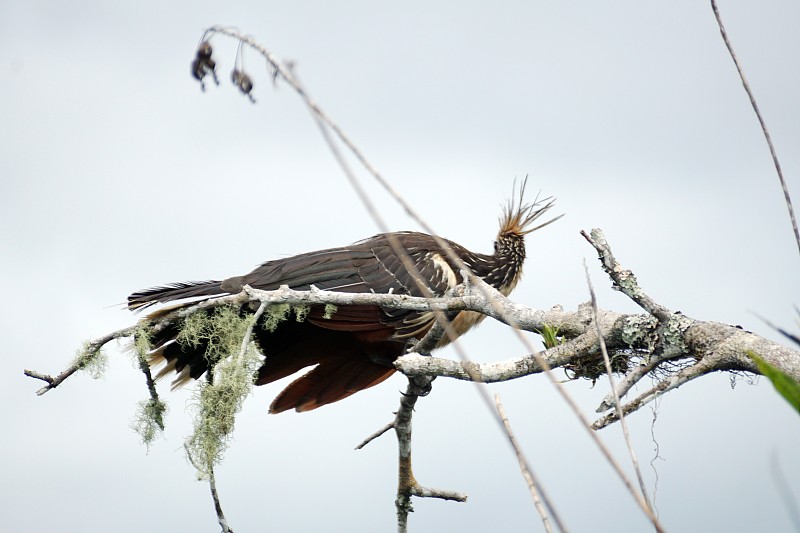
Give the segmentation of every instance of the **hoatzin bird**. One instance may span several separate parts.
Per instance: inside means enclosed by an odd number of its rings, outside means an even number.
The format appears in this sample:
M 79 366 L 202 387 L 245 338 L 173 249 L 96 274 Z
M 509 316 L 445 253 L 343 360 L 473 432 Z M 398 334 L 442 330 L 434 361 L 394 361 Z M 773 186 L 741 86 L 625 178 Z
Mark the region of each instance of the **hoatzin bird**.
M 534 226 L 534 222 L 554 204 L 549 198 L 530 204 L 523 203 L 524 182 L 518 200 L 514 198 L 503 208 L 493 254 L 474 253 L 455 242 L 444 240 L 451 254 L 430 235 L 409 231 L 378 235 L 348 246 L 328 249 L 266 262 L 247 274 L 218 281 L 184 282 L 135 292 L 128 297 L 128 308 L 135 310 L 161 303 L 193 298 L 187 305 L 195 304 L 198 297 L 212 298 L 240 292 L 245 285 L 258 289 L 273 290 L 285 285 L 297 290 L 307 290 L 312 286 L 331 291 L 388 293 L 425 296 L 397 253 L 406 254 L 433 296 L 440 296 L 463 281 L 460 271 L 464 266 L 505 295 L 509 294 L 519 281 L 525 256 L 524 236 L 556 219 Z M 270 383 L 313 365 L 311 370 L 287 386 L 270 405 L 270 413 L 278 413 L 294 408 L 300 413 L 337 401 L 382 382 L 396 372 L 391 363 L 405 352 L 408 343 L 422 338 L 435 322 L 433 313 L 358 305 L 339 306 L 331 316 L 324 316 L 324 306 L 312 306 L 304 321 L 284 320 L 273 331 L 260 327 L 253 328 L 254 341 L 265 358 L 255 377 L 257 385 Z M 157 375 L 157 380 L 173 371 L 178 372 L 173 387 L 201 377 L 209 368 L 204 345 L 187 345 L 178 341 L 178 326 L 165 328 L 151 338 L 150 366 L 167 363 Z M 463 310 L 452 321 L 453 330 L 459 336 L 480 322 L 485 315 Z M 450 257 L 453 253 L 464 263 L 460 266 Z M 437 348 L 450 343 L 446 336 L 438 344 Z

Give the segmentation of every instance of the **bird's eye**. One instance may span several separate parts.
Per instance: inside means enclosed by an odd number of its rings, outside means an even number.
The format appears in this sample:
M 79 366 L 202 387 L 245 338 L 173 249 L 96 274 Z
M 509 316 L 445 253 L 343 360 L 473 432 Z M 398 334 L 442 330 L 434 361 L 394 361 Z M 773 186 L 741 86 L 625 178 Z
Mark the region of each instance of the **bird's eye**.
M 496 253 L 499 249 L 499 243 L 498 241 L 494 241 L 494 250 Z

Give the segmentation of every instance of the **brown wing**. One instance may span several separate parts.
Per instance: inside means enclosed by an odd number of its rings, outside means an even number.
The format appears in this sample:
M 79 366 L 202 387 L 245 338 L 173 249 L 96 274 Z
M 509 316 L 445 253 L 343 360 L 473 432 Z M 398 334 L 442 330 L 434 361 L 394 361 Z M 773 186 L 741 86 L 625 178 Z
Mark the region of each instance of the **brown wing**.
M 292 408 L 304 411 L 338 400 L 383 381 L 393 373 L 392 362 L 403 353 L 408 337 L 422 337 L 432 323 L 433 315 L 411 311 L 384 309 L 374 306 L 340 306 L 332 316 L 325 318 L 323 306 L 315 306 L 309 313 L 306 326 L 288 325 L 280 327 L 274 332 L 258 331 L 257 339 L 266 359 L 259 372 L 257 384 L 268 383 L 289 375 L 307 366 L 317 365 L 314 369 L 288 386 L 271 405 L 271 412 L 279 412 Z M 349 292 L 366 292 L 422 295 L 422 291 L 414 281 L 413 275 L 396 255 L 386 235 L 380 235 L 348 247 L 295 257 L 281 263 L 269 261 L 240 281 L 259 288 L 270 288 L 284 284 L 300 289 L 313 285 L 321 289 Z M 425 234 L 410 233 L 394 234 L 398 243 L 407 253 L 434 295 L 440 295 L 460 280 L 436 250 L 434 240 Z
M 254 329 L 254 338 L 266 358 L 257 375 L 257 384 L 270 383 L 310 366 L 316 367 L 289 385 L 272 404 L 270 412 L 280 412 L 292 408 L 303 411 L 336 401 L 385 380 L 395 371 L 391 363 L 403 352 L 408 338 L 423 336 L 434 320 L 430 313 L 385 309 L 375 306 L 340 306 L 330 317 L 325 315 L 324 306 L 313 306 L 303 323 L 288 319 L 271 332 L 260 326 Z M 192 297 L 211 297 L 240 291 L 244 284 L 269 291 L 285 285 L 298 290 L 306 290 L 312 285 L 320 289 L 348 292 L 366 292 L 423 295 L 413 276 L 393 248 L 387 235 L 382 234 L 350 246 L 318 251 L 264 263 L 248 274 L 221 281 L 176 284 L 137 292 L 129 296 L 129 307 L 136 308 Z M 434 296 L 439 296 L 461 280 L 430 236 L 413 232 L 392 233 L 397 245 L 406 252 Z M 191 378 L 198 379 L 208 368 L 204 346 L 186 346 L 176 342 L 177 328 L 168 328 L 153 338 L 153 360 L 165 359 L 167 364 L 158 376 L 174 371 L 180 374 L 174 383 L 179 385 Z
M 424 296 L 410 271 L 392 248 L 389 238 L 384 233 L 350 246 L 308 253 L 284 259 L 266 262 L 247 275 L 226 280 L 220 285 L 228 292 L 238 292 L 245 285 L 264 290 L 274 290 L 283 284 L 297 290 L 307 290 L 312 285 L 320 289 L 347 292 L 391 293 Z M 422 316 L 414 311 L 381 309 L 373 306 L 343 306 L 329 319 L 321 319 L 324 313 L 319 309 L 313 310 L 309 317 L 313 323 L 323 328 L 351 331 L 377 329 L 387 325 L 404 331 L 398 332 L 398 338 L 407 337 L 430 319 L 428 315 Z M 430 235 L 413 232 L 393 233 L 397 245 L 405 252 L 434 296 L 440 296 L 462 279 L 445 259 Z

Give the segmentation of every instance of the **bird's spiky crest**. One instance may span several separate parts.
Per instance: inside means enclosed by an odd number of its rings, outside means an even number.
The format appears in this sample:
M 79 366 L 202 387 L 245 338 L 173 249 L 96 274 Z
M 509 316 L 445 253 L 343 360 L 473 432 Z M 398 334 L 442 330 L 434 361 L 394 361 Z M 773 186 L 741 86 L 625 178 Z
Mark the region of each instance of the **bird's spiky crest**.
M 564 215 L 560 215 L 536 226 L 531 226 L 538 218 L 554 205 L 555 200 L 552 196 L 540 200 L 538 193 L 532 203 L 524 203 L 525 190 L 527 182 L 527 176 L 519 185 L 518 196 L 515 182 L 511 198 L 503 208 L 502 214 L 499 220 L 500 224 L 499 237 L 515 237 L 520 238 L 557 220 Z

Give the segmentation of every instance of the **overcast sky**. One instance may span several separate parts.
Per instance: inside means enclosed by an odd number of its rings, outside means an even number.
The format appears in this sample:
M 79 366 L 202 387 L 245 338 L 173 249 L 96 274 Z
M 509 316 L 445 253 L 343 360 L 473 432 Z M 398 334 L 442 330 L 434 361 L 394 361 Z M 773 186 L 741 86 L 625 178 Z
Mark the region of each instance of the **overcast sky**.
M 756 314 L 796 330 L 798 254 L 768 150 L 707 2 L 384 2 L 83 2 L 3 0 L 0 6 L 0 245 L 6 301 L 0 312 L 4 342 L 0 388 L 3 400 L 0 515 L 7 531 L 219 531 L 206 484 L 196 481 L 181 446 L 191 427 L 184 409 L 191 391 L 163 392 L 170 405 L 166 434 L 147 452 L 128 425 L 147 389 L 129 357 L 111 345 L 109 373 L 98 381 L 78 375 L 42 398 L 34 395 L 40 384 L 22 376 L 22 368 L 58 373 L 83 340 L 129 325 L 136 319 L 119 305 L 131 291 L 166 282 L 240 275 L 264 260 L 349 243 L 378 231 L 352 192 L 300 100 L 282 83 L 273 91 L 262 59 L 246 50 L 244 61 L 256 84 L 254 106 L 227 82 L 237 46 L 226 37 L 213 40 L 223 84 L 202 93 L 188 70 L 204 26 L 231 24 L 252 35 L 279 57 L 292 60 L 311 94 L 439 233 L 477 251 L 491 252 L 499 206 L 510 194 L 514 180 L 529 175 L 530 188 L 557 197 L 562 220 L 528 239 L 529 261 L 514 300 L 542 309 L 559 303 L 571 311 L 588 298 L 583 268 L 585 258 L 603 308 L 636 313 L 638 309 L 613 290 L 579 230 L 602 227 L 617 256 L 657 302 L 696 318 L 733 324 L 777 340 Z M 267 406 L 285 382 L 259 388 L 246 403 L 226 460 L 217 472 L 223 504 L 236 531 L 393 531 L 397 444 L 390 434 L 358 452 L 352 447 L 392 418 L 405 379 L 397 375 L 380 386 L 309 414 L 267 415 Z M 662 397 L 656 414 L 645 408 L 630 419 L 633 440 L 662 521 L 668 531 L 785 531 L 793 527 L 772 473 L 775 463 L 800 496 L 800 423 L 768 382 L 717 375 L 698 380 Z M 536 531 L 542 528 L 514 459 L 472 385 L 441 379 L 418 405 L 414 423 L 415 473 L 422 484 L 467 492 L 469 502 L 415 501 L 412 531 Z M 571 531 L 643 532 L 648 522 L 543 375 L 490 387 L 501 396 L 526 455 Z M 773 136 L 792 193 L 800 199 L 800 58 L 799 5 L 789 1 L 720 1 L 720 9 Z M 474 360 L 492 361 L 521 355 L 525 350 L 502 326 L 486 323 L 462 341 Z M 565 385 L 590 418 L 608 387 L 581 381 Z M 392 229 L 419 229 L 361 172 Z M 600 434 L 627 468 L 619 426 Z

